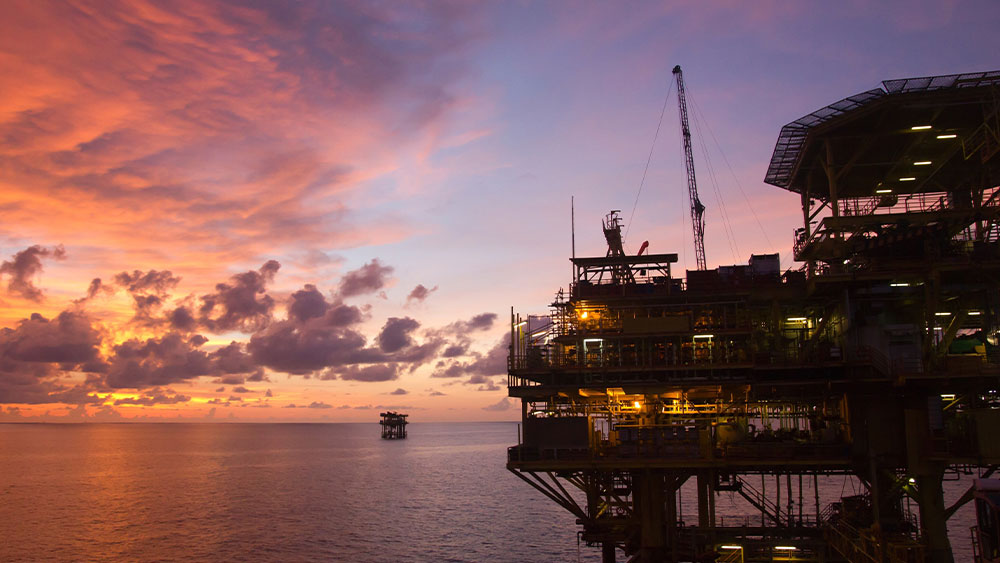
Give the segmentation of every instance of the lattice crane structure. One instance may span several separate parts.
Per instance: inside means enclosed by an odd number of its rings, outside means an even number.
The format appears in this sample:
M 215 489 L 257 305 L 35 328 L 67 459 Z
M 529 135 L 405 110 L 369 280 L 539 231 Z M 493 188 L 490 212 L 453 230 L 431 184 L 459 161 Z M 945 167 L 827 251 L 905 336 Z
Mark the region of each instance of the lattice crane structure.
M 706 270 L 707 266 L 706 261 L 704 243 L 705 226 L 704 219 L 705 208 L 699 199 L 693 158 L 692 146 L 682 69 L 677 64 L 672 71 L 676 78 L 679 112 L 681 124 L 687 181 L 695 250 L 698 270 Z

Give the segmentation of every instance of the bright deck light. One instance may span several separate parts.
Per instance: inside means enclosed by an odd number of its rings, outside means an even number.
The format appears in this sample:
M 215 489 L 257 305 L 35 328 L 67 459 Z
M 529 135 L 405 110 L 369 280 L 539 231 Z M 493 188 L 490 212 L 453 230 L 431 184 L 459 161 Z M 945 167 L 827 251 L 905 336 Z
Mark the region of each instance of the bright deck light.
M 949 316 L 952 314 L 949 312 L 937 312 L 936 311 L 935 316 Z
M 892 190 L 890 189 L 880 189 L 875 191 L 876 194 L 887 194 L 892 193 Z
M 957 135 L 955 134 L 941 134 L 943 135 L 939 135 L 935 138 L 940 139 L 953 139 L 957 137 Z
M 897 282 L 895 283 L 890 283 L 891 288 L 892 287 L 909 287 L 910 285 L 909 283 L 901 282 Z
M 639 409 L 641 408 L 641 402 L 637 401 L 635 401 L 634 404 L 634 408 Z
M 789 551 L 793 551 L 797 550 L 797 548 L 793 546 L 775 546 L 774 549 L 776 550 Z
M 911 130 L 917 131 L 915 130 L 927 130 L 932 128 L 932 126 L 930 125 L 920 125 L 916 126 L 911 126 Z
M 923 166 L 932 164 L 932 161 L 917 161 L 913 163 L 913 165 L 918 166 Z
M 905 181 L 913 181 L 917 179 L 914 177 L 903 177 L 898 180 L 902 182 Z
M 967 315 L 972 316 L 977 316 L 981 315 L 981 312 L 979 311 L 969 311 L 967 314 Z
M 731 550 L 742 549 L 742 546 L 736 545 L 721 545 L 720 548 L 721 549 Z
M 955 399 L 955 395 L 953 394 L 941 394 L 940 397 L 944 400 L 953 400 Z
M 585 319 L 588 318 L 589 315 L 587 311 L 584 311 L 580 313 L 580 317 L 581 319 Z
M 803 322 L 807 320 L 807 317 L 788 317 L 785 321 L 792 322 Z
M 714 335 L 712 334 L 697 334 L 692 337 L 695 339 L 710 339 L 714 337 Z

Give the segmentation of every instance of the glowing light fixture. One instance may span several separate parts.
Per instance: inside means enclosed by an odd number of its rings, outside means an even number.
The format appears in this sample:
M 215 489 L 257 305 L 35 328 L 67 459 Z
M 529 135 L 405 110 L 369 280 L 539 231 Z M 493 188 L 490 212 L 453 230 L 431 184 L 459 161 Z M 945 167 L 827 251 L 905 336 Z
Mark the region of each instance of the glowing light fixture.
M 917 161 L 913 163 L 913 165 L 918 166 L 923 166 L 932 164 L 932 161 Z
M 981 315 L 981 312 L 979 311 L 969 311 L 967 314 L 970 316 L 977 316 Z
M 788 317 L 785 321 L 792 322 L 803 322 L 807 320 L 807 317 Z
M 634 404 L 634 408 L 639 409 L 642 407 L 641 402 L 637 401 L 635 401 Z
M 939 135 L 935 138 L 940 139 L 953 139 L 957 137 L 957 135 L 955 134 L 941 134 L 943 135 Z
M 932 128 L 932 126 L 930 125 L 920 125 L 916 126 L 911 126 L 911 130 L 917 131 L 915 130 L 927 130 Z
M 514 326 L 517 328 L 519 328 L 523 326 L 527 325 L 527 321 L 521 321 Z
M 586 311 L 582 311 L 584 312 L 581 312 L 580 317 L 582 319 L 587 319 L 589 315 L 590 314 Z
M 914 181 L 917 179 L 914 177 L 903 177 L 898 179 L 902 182 L 907 181 Z
M 603 342 L 603 340 L 599 338 L 592 338 L 590 339 L 585 339 L 583 340 L 584 344 L 593 343 L 599 343 Z
M 940 397 L 944 400 L 954 400 L 956 396 L 954 395 L 956 394 L 941 394 Z
M 712 334 L 697 334 L 692 337 L 695 339 L 710 339 L 714 337 L 714 335 Z
M 722 545 L 721 544 L 720 549 L 732 550 L 743 549 L 743 547 L 738 545 Z
M 775 546 L 774 548 L 775 550 L 788 551 L 796 551 L 798 547 L 790 546 Z
M 890 283 L 891 288 L 892 287 L 908 287 L 911 285 L 908 283 L 902 282 L 898 282 L 896 283 Z
M 892 193 L 892 190 L 890 189 L 880 189 L 875 191 L 876 194 L 887 194 Z
M 949 312 L 937 312 L 936 311 L 935 316 L 949 316 L 952 314 Z
M 908 481 L 910 484 L 914 484 L 916 483 L 915 479 L 911 477 Z

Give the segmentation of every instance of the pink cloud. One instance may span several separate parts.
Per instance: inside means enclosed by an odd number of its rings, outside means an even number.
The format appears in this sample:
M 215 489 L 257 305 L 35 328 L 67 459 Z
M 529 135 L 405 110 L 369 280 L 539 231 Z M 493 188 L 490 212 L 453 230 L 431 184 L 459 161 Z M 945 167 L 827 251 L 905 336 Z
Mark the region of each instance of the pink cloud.
M 0 200 L 6 225 L 41 240 L 65 240 L 100 248 L 112 247 L 141 259 L 248 261 L 278 249 L 296 250 L 320 242 L 344 247 L 404 236 L 400 221 L 353 222 L 345 199 L 370 168 L 394 157 L 382 147 L 397 146 L 412 132 L 435 122 L 451 104 L 446 85 L 461 71 L 446 55 L 469 41 L 464 10 L 442 7 L 418 13 L 403 7 L 346 6 L 333 12 L 321 1 L 253 7 L 180 1 L 53 5 L 26 2 L 8 6 L 0 31 L 0 88 L 8 93 L 0 109 Z

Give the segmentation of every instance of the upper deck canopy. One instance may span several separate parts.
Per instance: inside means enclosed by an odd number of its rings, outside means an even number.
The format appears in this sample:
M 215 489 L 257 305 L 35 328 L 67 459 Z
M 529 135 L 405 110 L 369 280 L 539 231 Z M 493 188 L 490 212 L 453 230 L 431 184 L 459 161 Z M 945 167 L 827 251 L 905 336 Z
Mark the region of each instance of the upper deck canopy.
M 659 254 L 632 256 L 606 257 L 585 257 L 571 258 L 571 260 L 577 267 L 596 267 L 616 265 L 645 266 L 674 263 L 678 262 L 678 255 L 675 253 Z
M 955 190 L 970 182 L 982 182 L 984 169 L 997 182 L 1000 171 L 1000 158 L 992 158 L 1000 148 L 1000 71 L 985 72 L 883 81 L 882 87 L 848 97 L 791 122 L 782 128 L 764 182 L 798 193 L 808 192 L 812 198 L 830 198 L 830 179 L 832 175 L 838 198 L 871 196 L 878 190 L 889 190 L 898 194 Z

